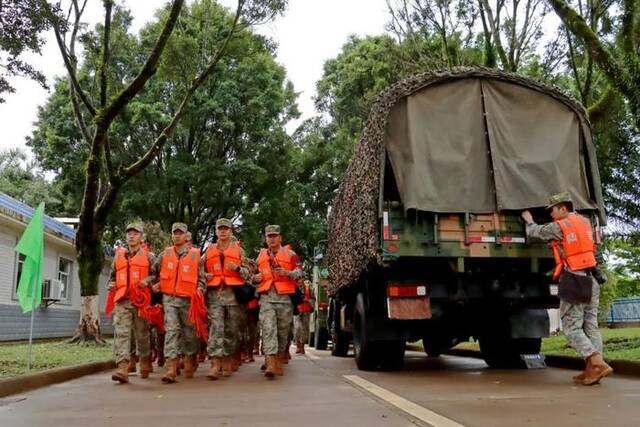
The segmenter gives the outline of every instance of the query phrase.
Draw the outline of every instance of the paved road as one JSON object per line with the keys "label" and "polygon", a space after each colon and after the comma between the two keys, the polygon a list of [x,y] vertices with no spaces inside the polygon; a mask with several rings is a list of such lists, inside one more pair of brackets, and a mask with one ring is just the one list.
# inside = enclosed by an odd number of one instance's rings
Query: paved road
{"label": "paved road", "polygon": [[438,427],[479,426],[540,426],[585,427],[589,426],[628,427],[640,424],[640,380],[620,376],[607,379],[601,386],[579,387],[570,382],[573,372],[557,369],[522,371],[488,370],[482,361],[450,356],[430,360],[420,353],[408,352],[404,369],[396,372],[358,372],[352,358],[335,358],[324,352],[311,350],[307,356],[297,356],[287,368],[285,376],[269,382],[258,373],[259,363],[244,365],[233,377],[214,382],[206,381],[204,365],[197,373],[195,379],[168,385],[162,385],[156,372],[148,381],[133,377],[130,385],[111,384],[109,373],[97,374],[20,395],[0,399],[0,426],[90,426],[147,426],[151,427],[214,426],[395,426],[430,425]]}

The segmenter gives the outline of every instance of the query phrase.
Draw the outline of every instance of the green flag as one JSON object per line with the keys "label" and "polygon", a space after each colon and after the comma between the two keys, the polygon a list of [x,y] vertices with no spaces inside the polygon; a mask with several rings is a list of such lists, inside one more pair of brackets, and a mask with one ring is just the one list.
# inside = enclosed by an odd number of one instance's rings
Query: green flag
{"label": "green flag", "polygon": [[43,216],[44,210],[44,203],[40,203],[16,247],[15,251],[25,256],[17,291],[17,296],[23,313],[29,312],[35,307],[39,306],[41,302],[43,277],[44,241]]}

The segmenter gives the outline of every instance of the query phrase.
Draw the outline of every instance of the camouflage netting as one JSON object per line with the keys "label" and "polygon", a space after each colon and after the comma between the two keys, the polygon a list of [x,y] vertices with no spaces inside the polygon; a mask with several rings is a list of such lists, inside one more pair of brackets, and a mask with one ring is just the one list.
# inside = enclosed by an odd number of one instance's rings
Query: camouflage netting
{"label": "camouflage netting", "polygon": [[[362,273],[373,266],[381,264],[380,240],[378,222],[378,209],[381,169],[384,164],[384,141],[389,113],[395,104],[401,99],[428,86],[465,78],[486,78],[520,85],[548,95],[574,110],[579,118],[583,132],[590,139],[590,128],[586,113],[581,105],[568,95],[558,89],[519,75],[481,68],[459,68],[452,70],[425,73],[410,77],[391,86],[378,96],[371,109],[368,121],[333,203],[328,223],[329,234],[328,257],[330,278],[329,293],[333,295],[343,288],[357,282]],[[590,142],[587,147],[589,165],[597,171],[594,148]],[[602,197],[599,186],[595,187],[595,198],[602,207]]]}

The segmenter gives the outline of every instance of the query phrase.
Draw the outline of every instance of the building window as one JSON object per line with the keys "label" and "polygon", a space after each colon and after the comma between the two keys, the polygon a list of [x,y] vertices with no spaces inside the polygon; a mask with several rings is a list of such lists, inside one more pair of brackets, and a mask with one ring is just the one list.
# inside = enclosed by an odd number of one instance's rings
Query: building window
{"label": "building window", "polygon": [[20,282],[21,275],[25,259],[26,259],[25,255],[21,254],[18,254],[18,261],[16,279],[14,289],[17,292],[19,282]]}
{"label": "building window", "polygon": [[58,279],[61,283],[61,291],[60,295],[62,301],[68,300],[70,295],[69,293],[71,286],[71,270],[73,261],[63,258],[59,258]]}

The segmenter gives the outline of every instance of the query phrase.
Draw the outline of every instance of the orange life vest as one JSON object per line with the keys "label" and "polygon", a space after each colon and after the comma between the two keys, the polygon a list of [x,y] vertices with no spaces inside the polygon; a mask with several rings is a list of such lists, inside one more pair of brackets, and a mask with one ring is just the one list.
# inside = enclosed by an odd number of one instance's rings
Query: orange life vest
{"label": "orange life vest", "polygon": [[181,297],[191,297],[197,288],[198,276],[200,253],[199,249],[191,248],[183,257],[179,259],[174,247],[167,247],[162,256],[162,263],[160,267],[160,289],[163,294]]}
{"label": "orange life vest", "polygon": [[268,249],[262,249],[257,259],[258,269],[262,276],[262,280],[257,289],[258,293],[265,293],[269,291],[274,283],[278,294],[294,294],[297,285],[296,281],[286,276],[278,276],[273,269],[279,267],[285,270],[290,271],[294,270],[296,265],[296,256],[291,256],[289,246],[280,248],[274,257],[271,257]]}
{"label": "orange life vest", "polygon": [[309,286],[305,284],[303,286],[303,293],[304,299],[302,303],[298,305],[298,311],[301,313],[310,313],[314,310],[311,304],[311,293],[310,286]]}
{"label": "orange life vest", "polygon": [[206,251],[205,271],[214,275],[207,283],[207,287],[217,287],[221,285],[236,286],[242,285],[246,282],[237,271],[228,268],[229,261],[241,266],[241,250],[240,245],[236,242],[231,242],[228,248],[223,251],[218,250],[217,244],[210,245]]}
{"label": "orange life vest", "polygon": [[[554,252],[554,257],[556,261],[556,268],[554,272],[554,278],[557,279],[565,266],[574,271],[578,271],[587,269],[596,266],[595,251],[595,245],[592,228],[588,219],[576,213],[570,213],[567,218],[556,221],[560,226],[563,236],[562,242],[552,242],[552,248]],[[562,254],[560,251],[560,246],[562,249]]]}
{"label": "orange life vest", "polygon": [[116,251],[114,262],[114,267],[116,274],[116,287],[115,291],[114,302],[117,302],[128,297],[129,289],[132,286],[138,286],[142,280],[146,278],[149,274],[149,270],[150,266],[147,254],[143,249],[139,249],[133,257],[127,259],[125,248],[119,247]]}

